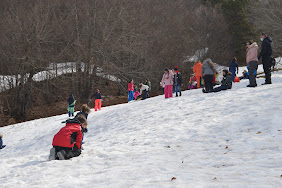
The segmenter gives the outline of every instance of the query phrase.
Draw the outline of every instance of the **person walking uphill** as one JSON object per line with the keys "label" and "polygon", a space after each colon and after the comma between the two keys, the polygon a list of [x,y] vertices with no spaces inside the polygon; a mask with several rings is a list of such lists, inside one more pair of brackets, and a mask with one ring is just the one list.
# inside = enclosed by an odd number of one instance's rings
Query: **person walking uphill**
{"label": "person walking uphill", "polygon": [[174,69],[174,85],[175,89],[176,97],[178,97],[178,93],[179,91],[179,96],[181,96],[181,87],[183,84],[183,80],[181,75],[179,71],[178,72],[178,68],[177,65]]}
{"label": "person walking uphill", "polygon": [[262,33],[261,35],[261,39],[262,43],[260,55],[258,59],[259,61],[260,57],[262,58],[262,62],[265,75],[265,83],[262,85],[267,84],[272,84],[271,79],[271,73],[272,55],[272,41],[270,37],[265,33]]}
{"label": "person walking uphill", "polygon": [[74,111],[76,100],[74,98],[73,94],[70,94],[68,100],[67,99],[68,103],[68,107],[67,109],[68,111],[69,117],[74,116]]}
{"label": "person walking uphill", "polygon": [[201,62],[200,61],[196,61],[198,62],[195,62],[193,69],[193,71],[195,74],[197,81],[197,88],[200,88],[201,81],[202,75],[201,76],[202,66],[203,66]]}
{"label": "person walking uphill", "polygon": [[204,91],[207,92],[212,92],[213,88],[213,78],[215,73],[218,74],[218,73],[215,68],[213,64],[211,59],[206,59],[203,64],[201,74],[202,72],[202,78],[203,76],[204,80],[205,89],[203,89],[203,93]]}
{"label": "person walking uphill", "polygon": [[167,68],[166,69],[165,67],[164,72],[161,83],[160,84],[160,85],[162,88],[165,82],[164,92],[165,96],[165,98],[168,98],[173,97],[172,93],[173,85],[173,81],[174,75],[172,71]]}
{"label": "person walking uphill", "polygon": [[232,74],[232,81],[234,82],[236,74],[236,69],[237,71],[237,75],[238,73],[238,66],[237,59],[235,56],[230,64],[229,70]]}
{"label": "person walking uphill", "polygon": [[96,91],[97,92],[93,94],[89,100],[90,101],[93,99],[91,98],[95,98],[95,111],[97,111],[97,109],[101,110],[101,105],[102,101],[101,94],[98,88]]}
{"label": "person walking uphill", "polygon": [[134,100],[134,83],[133,78],[128,84],[128,99],[129,103],[130,101]]}
{"label": "person walking uphill", "polygon": [[246,45],[247,49],[246,48],[247,53],[246,56],[246,60],[249,71],[249,85],[246,86],[249,87],[255,87],[257,86],[256,79],[255,71],[257,70],[258,64],[258,60],[257,55],[258,47],[257,43],[252,41],[248,41]]}
{"label": "person walking uphill", "polygon": [[70,119],[66,121],[66,126],[60,129],[60,131],[53,137],[53,141],[52,143],[53,147],[50,151],[49,160],[53,160],[57,159],[61,160],[70,159],[70,158],[79,156],[81,153],[81,144],[83,136],[82,131],[87,125],[87,122],[85,118],[81,115],[74,119]]}

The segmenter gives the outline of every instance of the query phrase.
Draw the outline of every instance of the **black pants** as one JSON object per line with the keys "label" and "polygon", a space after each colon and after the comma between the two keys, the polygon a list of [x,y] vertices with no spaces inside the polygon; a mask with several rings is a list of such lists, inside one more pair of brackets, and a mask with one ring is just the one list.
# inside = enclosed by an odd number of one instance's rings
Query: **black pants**
{"label": "black pants", "polygon": [[213,75],[205,75],[204,77],[204,81],[205,89],[207,92],[211,92],[213,89]]}
{"label": "black pants", "polygon": [[267,84],[271,83],[271,68],[272,58],[270,57],[263,57],[262,59],[263,67],[265,75],[265,83],[269,83]]}
{"label": "black pants", "polygon": [[55,148],[56,152],[56,153],[60,151],[60,150],[64,150],[66,154],[66,159],[69,159],[70,158],[79,156],[81,153],[81,151],[76,145],[72,148],[64,147],[56,146],[52,146]]}
{"label": "black pants", "polygon": [[227,90],[228,88],[228,86],[224,85],[222,85],[213,89],[213,92],[218,92],[223,90]]}
{"label": "black pants", "polygon": [[257,65],[258,67],[257,61],[251,61],[248,63],[249,73],[249,85],[251,86],[255,86],[257,85],[256,80],[255,70],[257,70]]}
{"label": "black pants", "polygon": [[142,100],[149,98],[148,97],[148,91],[146,90],[144,90],[142,96]]}

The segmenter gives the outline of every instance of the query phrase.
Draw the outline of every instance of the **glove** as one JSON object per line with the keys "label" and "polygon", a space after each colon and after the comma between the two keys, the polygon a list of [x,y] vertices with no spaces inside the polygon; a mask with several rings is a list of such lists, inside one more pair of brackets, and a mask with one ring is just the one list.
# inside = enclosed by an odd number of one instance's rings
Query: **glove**
{"label": "glove", "polygon": [[103,99],[101,99],[101,102],[103,102]]}
{"label": "glove", "polygon": [[88,100],[91,101],[91,99]]}

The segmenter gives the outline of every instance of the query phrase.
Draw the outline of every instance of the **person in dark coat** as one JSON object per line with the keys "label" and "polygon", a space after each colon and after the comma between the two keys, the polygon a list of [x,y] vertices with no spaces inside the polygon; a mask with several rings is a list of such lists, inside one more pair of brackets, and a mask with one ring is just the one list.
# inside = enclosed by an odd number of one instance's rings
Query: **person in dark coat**
{"label": "person in dark coat", "polygon": [[82,131],[87,125],[87,122],[85,118],[81,115],[74,119],[68,119],[66,122],[66,126],[60,129],[60,131],[54,136],[53,141],[52,143],[53,147],[50,151],[49,160],[56,160],[54,159],[64,160],[79,156],[81,153],[81,144],[83,136]]}
{"label": "person in dark coat", "polygon": [[69,117],[74,116],[74,111],[76,100],[74,98],[73,94],[70,94],[68,99],[67,100],[68,104],[68,108],[67,108],[69,116]]}
{"label": "person in dark coat", "polygon": [[[231,74],[233,73],[231,73],[227,70],[223,70],[223,78],[221,82],[221,86],[217,87],[212,90],[212,92],[218,92],[224,90],[231,89],[232,87],[232,78]],[[203,89],[203,92],[206,93],[208,92]]]}
{"label": "person in dark coat", "polygon": [[102,101],[101,94],[98,88],[96,91],[97,92],[93,94],[89,100],[90,101],[93,99],[91,98],[95,98],[95,111],[97,111],[97,109],[101,110]]}
{"label": "person in dark coat", "polygon": [[[82,115],[87,120],[88,115],[90,112],[90,108],[86,105],[88,104],[83,104],[82,107],[81,111],[76,114],[75,118],[77,118]],[[84,137],[84,133],[87,133],[88,131],[88,129],[86,125],[85,129],[82,130],[83,134],[83,138]]]}
{"label": "person in dark coat", "polygon": [[3,145],[3,141],[2,138],[3,136],[4,135],[0,134],[0,149],[2,149],[7,145]]}
{"label": "person in dark coat", "polygon": [[262,62],[265,75],[265,83],[262,84],[271,84],[271,65],[273,60],[272,55],[272,40],[266,33],[262,33],[260,37],[261,37],[262,44],[261,47],[261,51],[258,59],[262,58]]}
{"label": "person in dark coat", "polygon": [[176,94],[176,97],[178,97],[178,92],[180,97],[181,95],[181,87],[183,84],[183,80],[181,74],[178,70],[178,69],[177,65],[174,69],[174,90]]}
{"label": "person in dark coat", "polygon": [[238,65],[236,57],[235,56],[230,64],[229,70],[232,74],[232,81],[234,82],[236,74],[236,71],[238,75]]}

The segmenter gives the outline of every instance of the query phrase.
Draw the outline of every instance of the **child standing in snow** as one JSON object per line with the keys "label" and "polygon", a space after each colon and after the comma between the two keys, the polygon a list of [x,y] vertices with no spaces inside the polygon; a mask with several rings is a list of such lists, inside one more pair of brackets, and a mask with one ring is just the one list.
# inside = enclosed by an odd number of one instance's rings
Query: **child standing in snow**
{"label": "child standing in snow", "polygon": [[178,72],[178,68],[177,65],[174,69],[174,85],[175,89],[176,97],[178,97],[178,93],[179,91],[179,96],[181,96],[181,87],[183,84],[183,80],[181,75],[179,71]]}
{"label": "child standing in snow", "polygon": [[93,94],[89,100],[90,101],[93,99],[91,98],[95,98],[95,111],[97,111],[97,109],[101,110],[101,105],[102,101],[101,94],[98,88],[96,91],[97,92]]}
{"label": "child standing in snow", "polygon": [[133,78],[128,84],[128,100],[129,102],[133,100],[134,98],[134,83]]}
{"label": "child standing in snow", "polygon": [[73,94],[70,94],[68,100],[67,99],[68,103],[68,107],[67,109],[68,111],[69,117],[74,116],[74,111],[76,100],[74,98]]}
{"label": "child standing in snow", "polygon": [[170,97],[172,98],[173,97],[172,93],[173,87],[173,81],[174,75],[172,71],[167,68],[166,69],[165,67],[164,72],[161,83],[160,84],[160,85],[162,88],[165,82],[164,90],[165,96],[165,98],[170,98]]}
{"label": "child standing in snow", "polygon": [[87,122],[85,118],[81,115],[78,116],[78,117],[74,119],[70,119],[66,121],[66,126],[60,129],[60,131],[54,136],[53,141],[52,143],[53,147],[50,151],[49,160],[56,160],[54,159],[64,160],[79,156],[81,153],[81,144],[83,136],[82,132],[81,130],[85,128],[87,126]]}
{"label": "child standing in snow", "polygon": [[0,132],[0,149],[4,148],[6,145],[3,145],[3,141],[2,138],[3,136]]}

